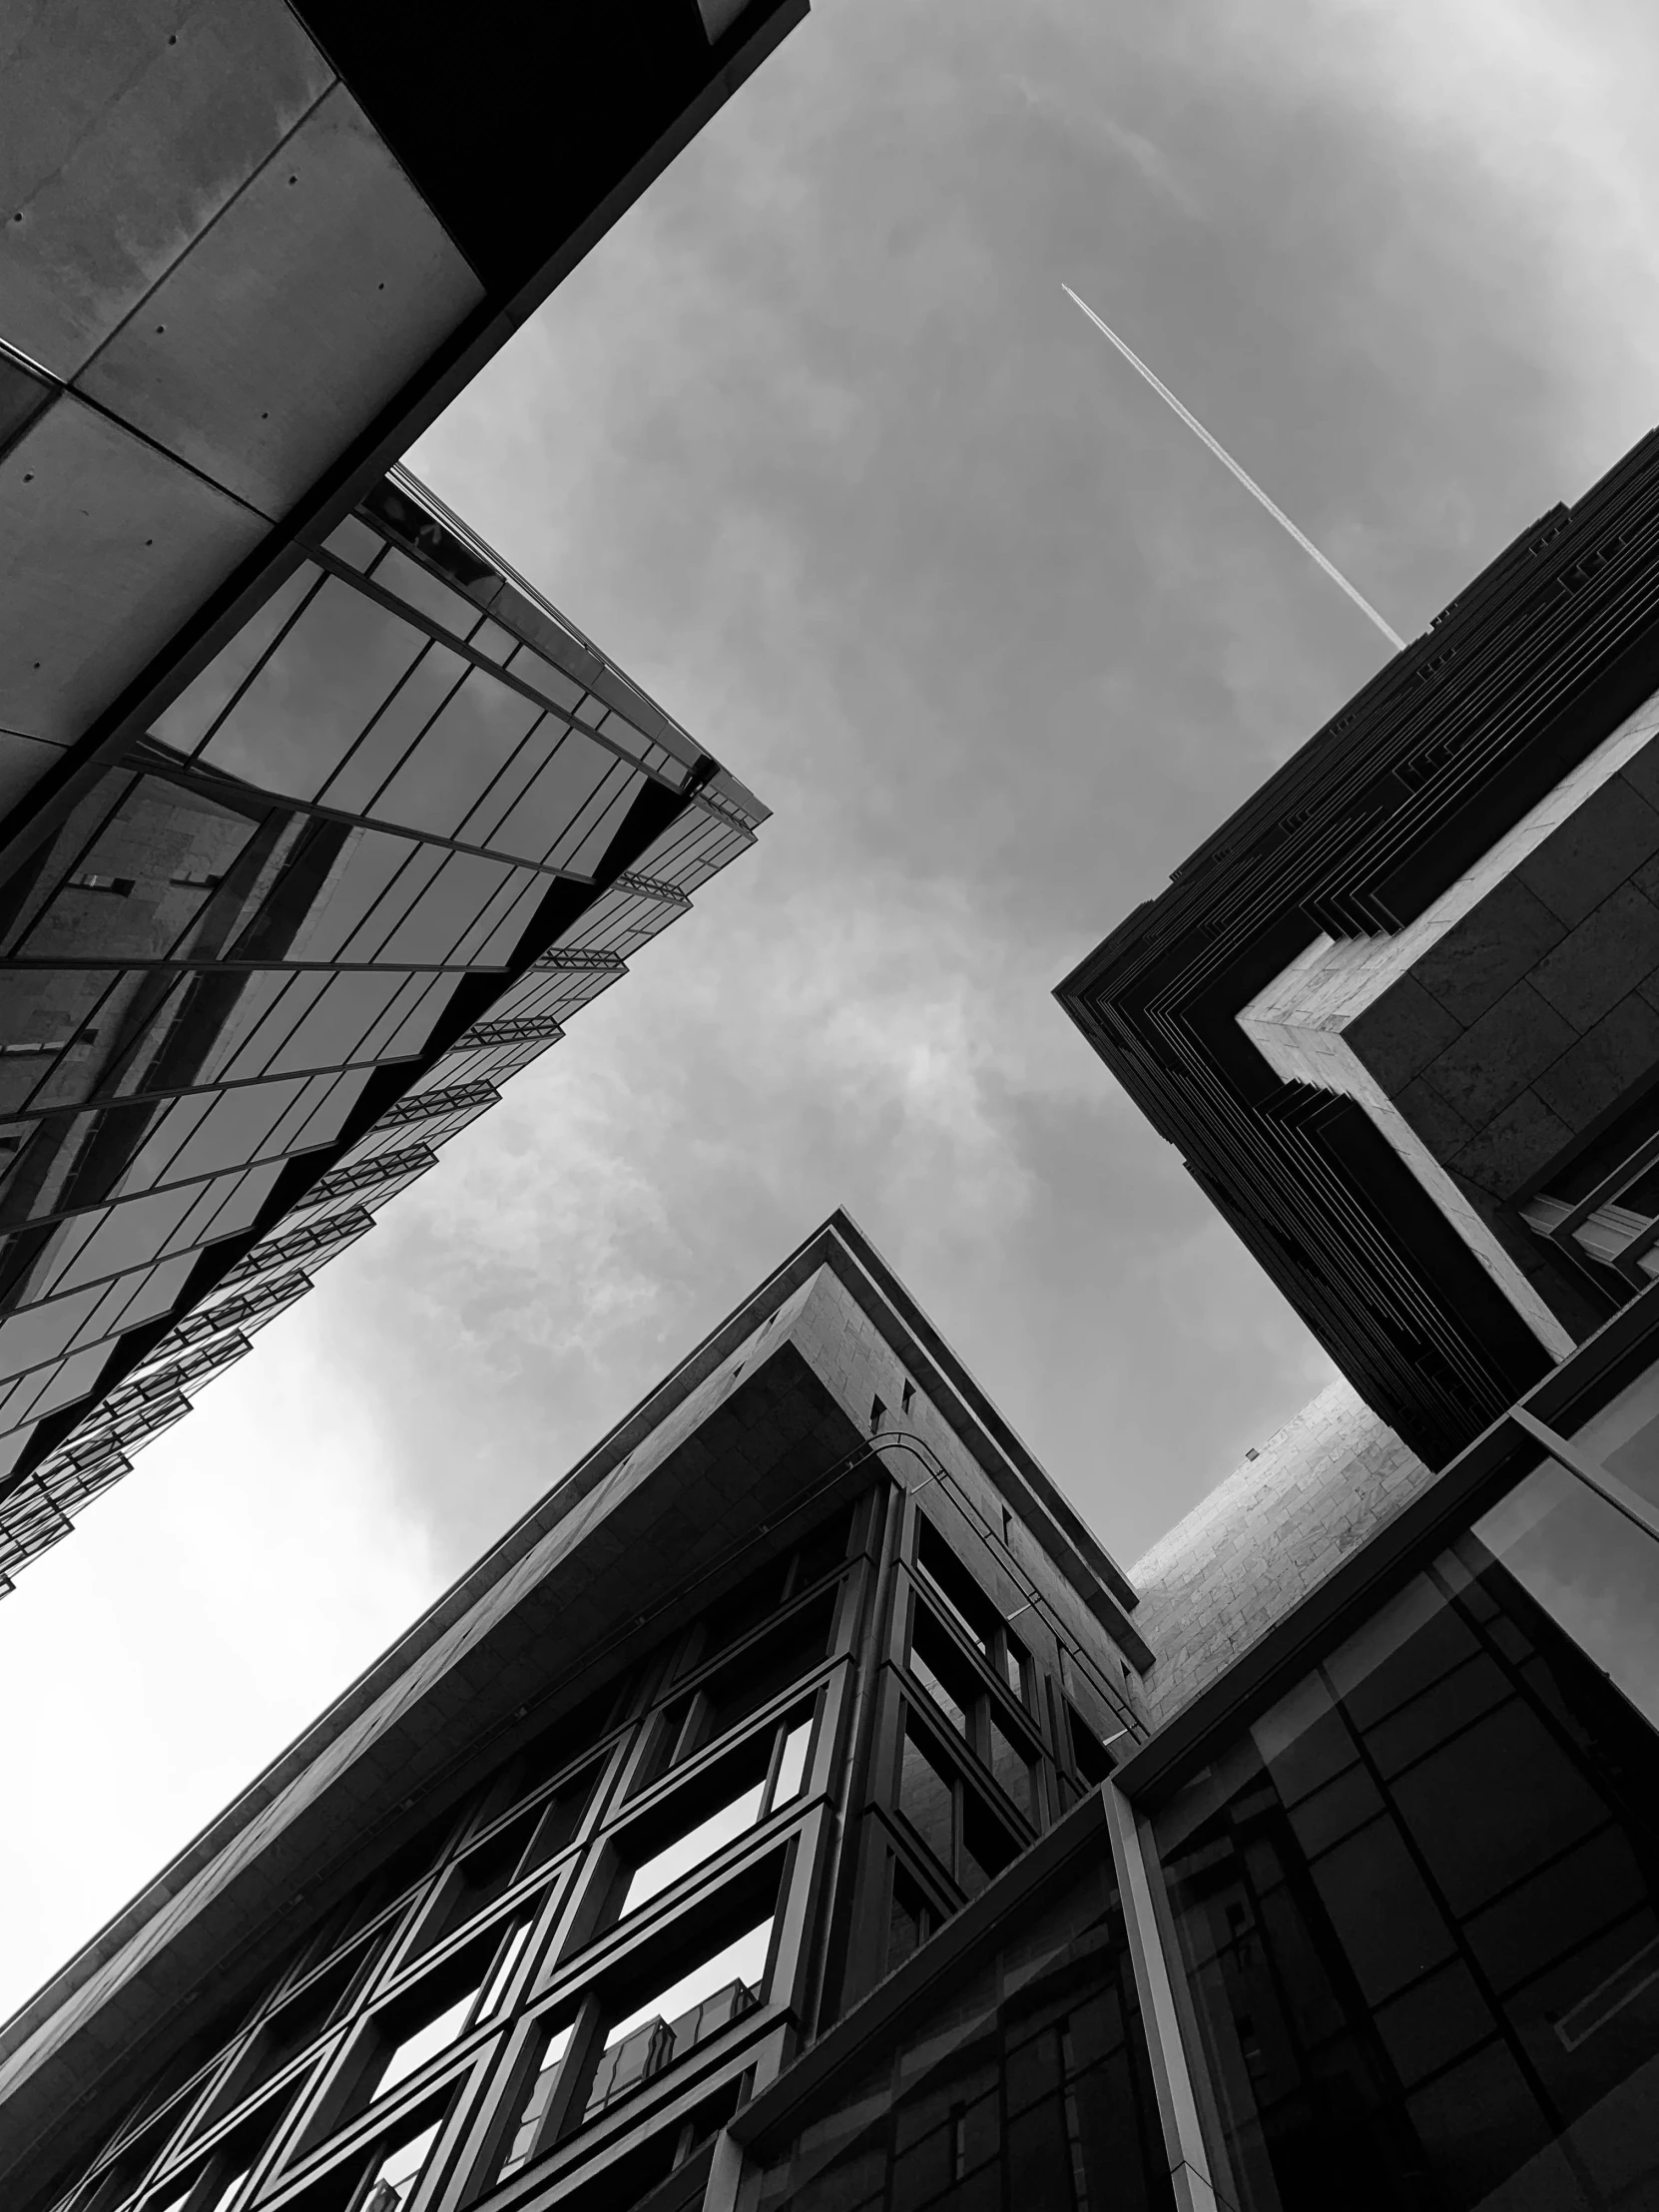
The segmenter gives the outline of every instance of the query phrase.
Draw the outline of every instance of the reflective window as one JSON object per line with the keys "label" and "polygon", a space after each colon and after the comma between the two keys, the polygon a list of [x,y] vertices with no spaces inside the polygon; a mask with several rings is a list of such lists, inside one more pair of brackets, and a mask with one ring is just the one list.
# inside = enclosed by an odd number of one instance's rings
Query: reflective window
{"label": "reflective window", "polygon": [[833,1596],[831,1591],[785,1618],[776,1631],[737,1653],[732,1661],[711,1673],[698,1691],[669,1709],[667,1735],[674,1739],[674,1756],[683,1759],[719,1739],[784,1691],[825,1657],[833,1613]]}
{"label": "reflective window", "polygon": [[585,818],[579,842],[562,844],[549,855],[557,864],[584,876],[596,873],[626,822],[633,802],[645,780],[633,775],[612,779],[601,796],[603,804],[596,810],[591,809]]}
{"label": "reflective window", "polygon": [[766,1785],[764,1779],[751,1785],[638,1867],[631,1876],[620,1911],[624,1918],[749,1831],[761,1817]]}
{"label": "reflective window", "polygon": [[525,2164],[536,2152],[560,2069],[571,2045],[573,2022],[545,2033],[541,2043],[535,2069],[496,2178],[504,2179]]}
{"label": "reflective window", "polygon": [[1659,1507],[1659,1363],[1617,1395],[1576,1433],[1575,1442],[1648,1502]]}
{"label": "reflective window", "polygon": [[[378,819],[452,837],[540,719],[537,705],[474,666],[422,734],[413,750],[365,810]],[[520,849],[508,841],[492,839],[508,851]]]}
{"label": "reflective window", "polygon": [[969,1897],[976,1896],[1017,1854],[1019,1846],[962,1773],[911,1719],[906,1725],[901,1743],[897,1801],[899,1811],[942,1869]]}
{"label": "reflective window", "polygon": [[[863,2069],[811,2096],[796,2139],[765,2161],[757,2192],[762,2212],[1172,2212],[1174,2206],[1122,1920],[1105,1851],[1098,1849],[989,1931],[945,1981],[902,2011]],[[927,1908],[901,1875],[893,1890],[893,1914],[924,1935]]]}
{"label": "reflective window", "polygon": [[430,2158],[442,2119],[433,2119],[421,2127],[418,2132],[389,2149],[377,2151],[354,2205],[365,2212],[398,2212],[407,2203]]}
{"label": "reflective window", "polygon": [[480,622],[482,609],[396,548],[387,549],[374,571],[374,583],[401,600],[404,604],[465,639]]}
{"label": "reflective window", "polygon": [[1474,1533],[1515,1579],[1621,1688],[1650,1721],[1659,1727],[1659,1545],[1644,1537],[1613,1507],[1551,1460],[1530,1476],[1475,1525]]}
{"label": "reflective window", "polygon": [[330,575],[306,605],[210,739],[201,756],[209,765],[273,793],[313,800],[427,642],[426,634],[372,601],[344,580]]}
{"label": "reflective window", "polygon": [[1327,2206],[1334,2172],[1353,2204],[1604,2208],[1649,2202],[1659,2182],[1659,1748],[1650,1727],[1527,1588],[1561,1492],[1549,1469],[1383,1607],[1157,1816],[1158,1838],[1227,2163],[1219,2186],[1247,2212]]}
{"label": "reflective window", "polygon": [[494,847],[537,861],[547,858],[557,863],[566,844],[578,841],[572,831],[585,807],[617,765],[614,755],[574,730],[560,742],[527,790],[492,830],[488,841]]}
{"label": "reflective window", "polygon": [[[775,1809],[793,1800],[801,1791],[812,1734],[812,1716],[792,1719],[757,1739],[738,1763],[722,1762],[722,1777],[714,1786],[720,1802],[705,1810],[708,1787],[694,1793],[695,1803],[688,1808],[689,1822],[665,1841],[659,1840],[665,1814],[659,1813],[649,1825],[651,1840],[642,1847],[647,1852],[630,1873],[618,1916],[624,1919],[747,1833]],[[672,1822],[677,1808],[672,1805],[665,1812]],[[730,1794],[720,1796],[721,1782]]]}
{"label": "reflective window", "polygon": [[[1035,1823],[1040,1815],[1036,1781],[1039,1748],[953,1639],[920,1601],[913,1604],[908,1668],[938,1714],[975,1754],[1025,1818]],[[1023,1659],[1014,1668],[1023,1688]],[[1007,1659],[1006,1636],[1001,1651]]]}
{"label": "reflective window", "polygon": [[568,711],[575,708],[583,695],[583,687],[527,645],[522,645],[512,657],[509,665],[513,674],[541,694],[554,706]]}
{"label": "reflective window", "polygon": [[171,706],[165,709],[151,726],[153,735],[183,753],[193,753],[322,577],[321,569],[306,561],[272,596]]}
{"label": "reflective window", "polygon": [[470,664],[460,655],[435,642],[426,647],[318,794],[320,804],[354,815],[365,813],[374,795],[395,772],[466,675]]}
{"label": "reflective window", "polygon": [[762,2001],[773,1924],[771,1916],[734,1941],[726,1943],[654,1995],[608,2024],[588,2096],[587,2113],[591,2118]]}

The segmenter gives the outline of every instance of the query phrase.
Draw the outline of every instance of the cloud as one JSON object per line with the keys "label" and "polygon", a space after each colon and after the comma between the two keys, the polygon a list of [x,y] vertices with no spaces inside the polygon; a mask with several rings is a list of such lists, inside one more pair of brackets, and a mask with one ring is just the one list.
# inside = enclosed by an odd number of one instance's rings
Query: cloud
{"label": "cloud", "polygon": [[0,1665],[10,1686],[6,1727],[7,1814],[0,1831],[0,1887],[15,1903],[0,1963],[0,2017],[5,2016],[120,1908],[437,1594],[447,1577],[416,1523],[400,1511],[379,1422],[290,1317],[261,1335],[259,1390],[211,1392],[190,1420],[145,1456],[65,1543],[30,1567],[0,1609]]}

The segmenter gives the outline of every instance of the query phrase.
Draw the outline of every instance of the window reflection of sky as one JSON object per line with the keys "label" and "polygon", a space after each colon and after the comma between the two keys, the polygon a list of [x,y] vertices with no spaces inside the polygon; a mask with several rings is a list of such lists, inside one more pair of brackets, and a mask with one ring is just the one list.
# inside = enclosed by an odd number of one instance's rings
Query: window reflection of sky
{"label": "window reflection of sky", "polygon": [[1525,1479],[1476,1524],[1472,1532],[1653,1723],[1659,1726],[1659,1546],[1647,1541],[1630,1521],[1552,1460]]}
{"label": "window reflection of sky", "polygon": [[[102,1363],[123,1332],[167,1312],[202,1245],[251,1231],[288,1157],[336,1145],[373,1067],[418,1060],[460,988],[491,974],[503,985],[562,876],[586,879],[602,868],[653,777],[681,811],[626,862],[639,877],[687,892],[753,841],[738,786],[704,806],[680,800],[699,749],[558,617],[463,546],[441,577],[391,538],[413,527],[423,556],[454,538],[399,481],[287,578],[116,767],[73,805],[0,926],[0,958],[12,962],[0,1004],[0,1234],[24,1230],[40,1241],[15,1255],[0,1308],[0,1478],[15,1463],[43,1409],[91,1397]],[[528,972],[498,995],[489,1018],[543,1023],[534,1033],[480,1040],[475,986],[464,1034],[431,1070],[439,1086],[501,1081],[544,1051],[568,1016],[618,977],[610,971]],[[626,959],[683,911],[683,904],[618,885],[566,924],[556,943]],[[0,1497],[0,1567],[16,1565],[4,1511]],[[346,1158],[386,1151],[372,1131]]]}

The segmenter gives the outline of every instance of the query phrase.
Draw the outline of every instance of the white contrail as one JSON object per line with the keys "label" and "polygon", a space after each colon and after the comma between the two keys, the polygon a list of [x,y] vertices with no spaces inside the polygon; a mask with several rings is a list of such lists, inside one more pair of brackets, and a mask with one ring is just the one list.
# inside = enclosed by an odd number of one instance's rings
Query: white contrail
{"label": "white contrail", "polygon": [[1195,417],[1146,364],[1069,285],[1062,284],[1063,290],[1186,424],[1380,630],[1396,649],[1403,649],[1406,643],[1382,616]]}

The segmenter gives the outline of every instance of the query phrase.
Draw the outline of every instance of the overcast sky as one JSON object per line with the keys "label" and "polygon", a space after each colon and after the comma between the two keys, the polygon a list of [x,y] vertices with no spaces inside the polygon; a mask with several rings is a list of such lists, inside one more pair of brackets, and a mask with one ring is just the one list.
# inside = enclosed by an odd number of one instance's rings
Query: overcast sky
{"label": "overcast sky", "polygon": [[1138,380],[1060,291],[1068,281],[1131,341],[1403,635],[1414,635],[1483,562],[1556,498],[1574,498],[1659,416],[1659,37],[1641,0],[1194,0],[1164,10],[1048,0],[826,0],[410,457],[434,487],[775,809],[761,839],[382,1224],[0,1607],[8,1708],[0,2012],[24,1997],[492,1538],[837,1203],[847,1207],[1125,1564],[1327,1380],[1326,1360],[1052,1003],[1055,982],[1378,667],[1383,642]]}

